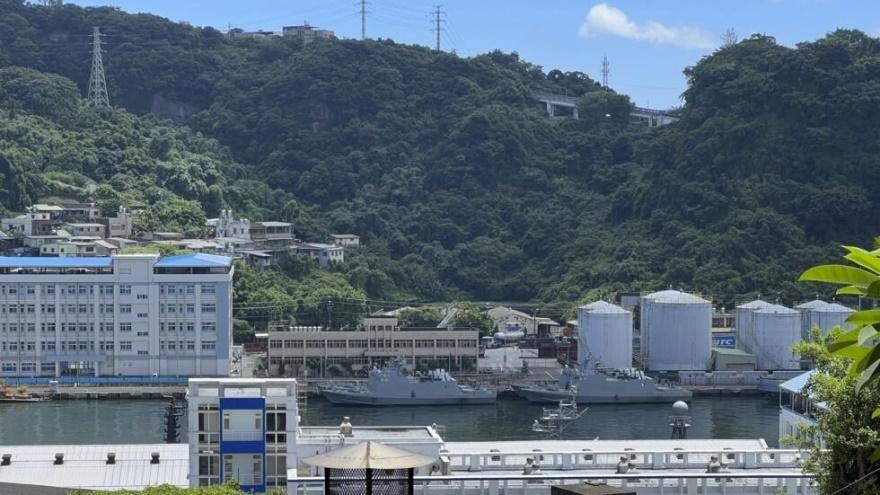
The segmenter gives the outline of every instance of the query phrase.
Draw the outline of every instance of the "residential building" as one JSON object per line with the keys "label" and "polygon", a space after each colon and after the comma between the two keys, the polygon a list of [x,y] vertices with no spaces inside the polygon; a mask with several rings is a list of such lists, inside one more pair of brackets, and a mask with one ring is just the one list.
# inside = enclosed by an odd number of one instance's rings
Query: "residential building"
{"label": "residential building", "polygon": [[313,243],[297,243],[294,248],[297,254],[307,255],[317,260],[321,268],[328,268],[333,263],[342,263],[344,260],[344,248],[333,244]]}
{"label": "residential building", "polygon": [[360,240],[359,236],[354,234],[331,234],[332,244],[343,247],[354,247],[359,246]]}
{"label": "residential building", "polygon": [[322,29],[312,26],[306,21],[303,25],[285,26],[282,29],[283,36],[299,39],[303,42],[304,45],[308,45],[317,39],[331,39],[335,37],[335,33],[330,30]]}
{"label": "residential building", "polygon": [[287,222],[269,221],[263,222],[251,222],[249,231],[250,239],[256,243],[259,247],[268,248],[277,248],[288,249],[290,245],[294,240],[292,228],[292,224]]}
{"label": "residential building", "polygon": [[60,206],[62,210],[58,219],[69,222],[93,222],[97,220],[101,214],[100,210],[94,202],[88,202],[84,203],[62,203]]}
{"label": "residential building", "polygon": [[475,370],[479,351],[479,331],[468,328],[400,328],[396,317],[373,316],[363,319],[363,329],[347,331],[330,330],[323,327],[305,326],[270,325],[268,358],[270,372],[276,375],[295,376],[325,376],[358,374],[395,357],[405,357],[409,364],[418,369],[443,368],[453,371]]}
{"label": "residential building", "polygon": [[497,306],[488,310],[487,313],[494,321],[494,328],[496,332],[510,332],[517,328],[527,336],[542,334],[541,336],[547,337],[560,334],[562,328],[560,324],[549,318],[533,316],[509,307]]}
{"label": "residential building", "polygon": [[795,438],[801,440],[809,439],[814,442],[822,443],[821,438],[809,437],[804,428],[808,426],[815,426],[817,422],[816,415],[827,409],[827,405],[823,402],[818,402],[811,397],[805,388],[810,378],[816,371],[812,370],[804,373],[796,377],[779,384],[780,402],[779,429],[779,440],[780,446],[791,445],[791,440]]}
{"label": "residential building", "polygon": [[73,236],[78,237],[86,236],[91,237],[103,238],[107,237],[106,232],[106,227],[100,223],[66,223],[62,225],[62,229],[68,232]]}
{"label": "residential building", "polygon": [[215,220],[209,220],[208,226],[214,225],[214,236],[217,238],[232,238],[241,239],[247,241],[251,240],[250,234],[251,228],[251,223],[247,218],[235,219],[231,210],[222,210],[219,217]]}
{"label": "residential building", "polygon": [[267,39],[275,37],[281,34],[273,31],[258,30],[256,31],[245,31],[241,29],[231,29],[228,34],[230,38],[237,39]]}
{"label": "residential building", "polygon": [[160,258],[155,253],[106,257],[0,257],[0,376],[59,376],[65,374],[87,374],[96,376],[147,375],[223,376],[229,373],[231,347],[232,259],[227,257],[196,254]]}
{"label": "residential building", "polygon": [[57,242],[45,243],[40,248],[40,256],[109,256],[117,253],[118,249],[115,245],[99,239],[100,240],[78,241],[68,240]]}
{"label": "residential building", "polygon": [[101,217],[96,220],[105,226],[105,236],[110,237],[129,238],[132,234],[132,227],[131,216],[125,208],[121,208],[114,217]]}
{"label": "residential building", "polygon": [[29,211],[37,213],[45,213],[49,214],[51,220],[60,220],[62,216],[63,208],[57,205],[41,204],[33,204],[29,210]]}
{"label": "residential building", "polygon": [[296,469],[296,440],[299,421],[295,379],[197,378],[189,380],[187,389],[190,487],[222,484],[235,478],[243,492],[265,492],[286,484],[288,469]]}
{"label": "residential building", "polygon": [[49,235],[53,234],[54,228],[50,213],[42,213],[30,212],[10,218],[4,218],[0,219],[0,228],[10,233],[17,233],[24,236],[30,236]]}

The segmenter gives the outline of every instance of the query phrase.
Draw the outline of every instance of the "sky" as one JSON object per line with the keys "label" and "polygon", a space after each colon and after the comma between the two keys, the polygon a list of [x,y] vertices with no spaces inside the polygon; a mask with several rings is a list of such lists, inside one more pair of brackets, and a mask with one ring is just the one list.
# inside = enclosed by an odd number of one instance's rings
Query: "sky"
{"label": "sky", "polygon": [[[434,45],[434,7],[441,3],[442,19],[441,47],[467,57],[496,49],[518,53],[523,59],[547,70],[580,71],[601,81],[602,58],[609,58],[609,87],[630,96],[637,105],[658,108],[677,106],[687,83],[682,72],[718,47],[723,33],[731,28],[741,39],[757,32],[773,36],[787,47],[803,41],[812,41],[840,27],[859,29],[875,36],[880,35],[880,1],[876,0],[468,0],[367,0],[367,36],[423,45]],[[334,31],[340,37],[359,38],[361,34],[360,0],[109,0],[67,0],[83,6],[113,5],[129,12],[147,12],[199,26],[211,26],[224,31],[233,26],[248,30],[280,30],[281,26],[305,22]]]}

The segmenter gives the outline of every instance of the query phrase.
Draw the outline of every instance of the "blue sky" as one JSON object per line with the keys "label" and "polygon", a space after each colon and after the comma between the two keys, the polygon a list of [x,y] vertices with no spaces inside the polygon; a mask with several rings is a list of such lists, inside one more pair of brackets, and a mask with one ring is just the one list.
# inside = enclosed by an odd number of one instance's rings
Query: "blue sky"
{"label": "blue sky", "polygon": [[[676,106],[686,84],[681,70],[709,54],[720,41],[720,35],[730,27],[741,37],[764,32],[786,45],[815,39],[839,27],[861,29],[873,35],[880,35],[880,2],[874,0],[613,0],[599,1],[560,0],[368,0],[367,37],[391,38],[399,42],[433,45],[431,12],[436,4],[442,4],[445,23],[441,46],[467,57],[494,49],[518,52],[525,60],[548,69],[579,70],[599,81],[602,56],[607,56],[610,62],[609,86],[632,97],[638,105],[657,107]],[[359,0],[114,0],[112,4],[130,12],[148,12],[201,26],[278,30],[282,25],[309,22],[313,25],[333,30],[341,37],[360,37]],[[79,5],[103,5],[107,1],[74,0]]]}

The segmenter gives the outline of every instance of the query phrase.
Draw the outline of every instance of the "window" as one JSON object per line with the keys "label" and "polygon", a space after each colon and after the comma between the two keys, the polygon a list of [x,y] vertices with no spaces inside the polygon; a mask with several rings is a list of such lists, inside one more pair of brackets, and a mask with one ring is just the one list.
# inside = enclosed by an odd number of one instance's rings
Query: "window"
{"label": "window", "polygon": [[138,294],[137,297],[138,300],[144,300],[148,299],[148,295],[146,294]]}
{"label": "window", "polygon": [[89,286],[84,285],[80,285],[79,287],[78,285],[78,294],[83,295],[85,295],[89,293]]}
{"label": "window", "polygon": [[214,294],[216,293],[216,289],[215,285],[211,284],[207,285],[202,285],[201,288],[201,293],[204,294]]}
{"label": "window", "polygon": [[176,294],[177,290],[176,291],[176,286],[172,285],[168,285],[167,287],[166,285],[166,293],[169,294]]}
{"label": "window", "polygon": [[35,363],[31,362],[22,362],[21,365],[21,371],[22,373],[27,372],[34,372],[36,368]]}
{"label": "window", "polygon": [[137,336],[142,337],[146,337],[149,335],[148,332],[149,331],[138,331],[137,334]]}
{"label": "window", "polygon": [[89,309],[87,304],[79,304],[78,307],[78,311],[81,315],[82,314],[88,313],[88,309]]}
{"label": "window", "polygon": [[201,349],[204,350],[215,350],[216,346],[216,345],[215,341],[202,341],[201,345]]}
{"label": "window", "polygon": [[177,330],[177,323],[173,322],[168,322],[170,323],[167,323],[168,332],[176,332]]}
{"label": "window", "polygon": [[[27,285],[29,286],[26,286],[26,294],[30,295],[34,295],[35,293],[35,286],[31,285]],[[22,367],[24,367],[24,364],[28,364],[23,362]],[[25,371],[23,368],[22,371]],[[31,365],[34,363],[30,363]]]}
{"label": "window", "polygon": [[270,340],[269,345],[270,348],[275,349],[279,349],[283,348],[283,341],[281,340],[276,340],[272,339],[274,340]]}
{"label": "window", "polygon": [[17,288],[14,286],[10,286],[8,290],[8,294],[12,295],[17,294]]}
{"label": "window", "polygon": [[216,330],[216,323],[212,322],[203,322],[201,325],[201,331],[204,332],[215,332]]}
{"label": "window", "polygon": [[119,293],[125,295],[129,295],[131,294],[132,286],[130,285],[120,285],[119,288]]}
{"label": "window", "polygon": [[186,346],[187,350],[195,350],[195,341],[191,340],[187,341],[186,342]]}
{"label": "window", "polygon": [[138,350],[137,353],[138,355],[142,355],[143,356],[148,355],[148,351],[146,350]]}
{"label": "window", "polygon": [[120,341],[119,344],[119,350],[122,351],[128,351],[132,350],[132,342],[130,341]]}
{"label": "window", "polygon": [[112,285],[108,285],[104,284],[104,285],[99,286],[99,294],[104,295],[113,295],[114,291]]}
{"label": "window", "polygon": [[195,312],[195,305],[193,304],[186,304],[186,313],[191,314]]}
{"label": "window", "polygon": [[187,285],[186,288],[186,294],[187,294],[191,295],[195,293],[195,286],[193,285]]}
{"label": "window", "polygon": [[173,351],[177,350],[177,342],[175,341],[168,341],[167,344],[167,348],[169,351]]}
{"label": "window", "polygon": [[173,304],[168,304],[166,307],[167,314],[168,313],[176,313],[177,305]]}
{"label": "window", "polygon": [[123,322],[119,324],[119,331],[122,332],[131,332],[132,330],[132,323],[130,322]]}
{"label": "window", "polygon": [[17,367],[16,363],[2,363],[2,366],[0,366],[0,370],[5,373],[15,372],[17,371]]}
{"label": "window", "polygon": [[186,323],[185,324],[187,333],[188,332],[194,332],[195,326],[196,325],[192,322],[188,322]]}
{"label": "window", "polygon": [[146,313],[137,313],[137,317],[140,318],[147,318],[148,316],[148,314]]}
{"label": "window", "polygon": [[125,314],[129,314],[132,312],[132,308],[131,304],[120,304],[119,307],[119,312]]}
{"label": "window", "polygon": [[215,313],[216,311],[216,305],[211,303],[207,303],[209,304],[202,304],[201,307],[201,311],[204,313]]}
{"label": "window", "polygon": [[47,285],[49,286],[45,286],[45,294],[50,295],[54,295],[55,293],[55,286],[53,285]]}

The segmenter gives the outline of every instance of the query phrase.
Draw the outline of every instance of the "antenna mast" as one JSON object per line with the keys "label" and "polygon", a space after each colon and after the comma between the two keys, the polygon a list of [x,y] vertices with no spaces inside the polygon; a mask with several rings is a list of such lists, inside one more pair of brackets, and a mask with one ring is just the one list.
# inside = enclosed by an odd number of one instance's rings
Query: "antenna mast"
{"label": "antenna mast", "polygon": [[364,40],[366,39],[366,19],[368,11],[367,10],[367,0],[360,0],[361,29],[361,39]]}
{"label": "antenna mast", "polygon": [[88,94],[87,98],[90,104],[97,106],[109,106],[109,101],[102,58],[102,45],[100,27],[94,27],[92,37],[92,49],[93,53],[89,84]]}
{"label": "antenna mast", "polygon": [[434,29],[436,38],[435,41],[435,49],[440,52],[441,48],[441,35],[442,29],[441,25],[442,21],[442,16],[444,13],[441,9],[442,5],[435,5],[435,27]]}
{"label": "antenna mast", "polygon": [[602,65],[602,86],[608,89],[608,78],[610,71],[610,64],[607,58],[607,56],[603,56]]}

